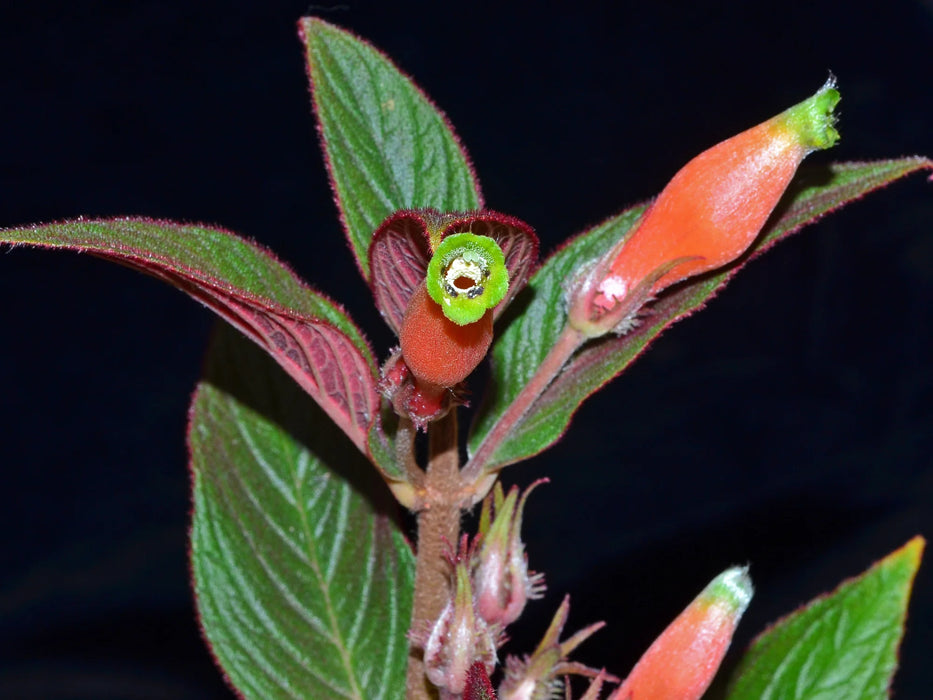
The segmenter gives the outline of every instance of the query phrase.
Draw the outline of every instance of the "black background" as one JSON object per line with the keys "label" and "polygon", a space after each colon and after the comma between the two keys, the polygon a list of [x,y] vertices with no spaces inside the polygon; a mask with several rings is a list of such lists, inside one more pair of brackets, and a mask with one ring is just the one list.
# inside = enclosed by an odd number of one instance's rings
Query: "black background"
{"label": "black background", "polygon": [[[217,224],[260,240],[323,291],[343,301],[382,354],[393,342],[372,307],[341,236],[312,122],[296,18],[312,12],[351,28],[389,53],[446,110],[474,159],[489,206],[529,221],[549,251],[569,235],[655,193],[686,159],[713,143],[770,116],[814,91],[832,69],[842,90],[840,146],[814,163],[933,153],[933,3],[919,0],[882,3],[567,3],[544,5],[369,3],[315,6],[299,2],[6,2],[0,10],[0,225],[15,225],[73,217],[136,214]],[[741,647],[768,621],[859,571],[918,532],[933,533],[933,191],[920,175],[829,217],[750,265],[706,311],[671,330],[625,375],[584,405],[565,439],[539,459],[506,470],[506,483],[551,477],[529,503],[525,526],[532,567],[549,573],[550,591],[515,629],[516,650],[529,651],[564,591],[573,594],[572,627],[605,618],[610,626],[579,652],[578,659],[624,674],[649,641],[713,575],[730,564],[750,562],[758,592],[737,636]],[[199,637],[187,576],[186,535],[189,501],[184,438],[186,410],[213,318],[187,297],[145,277],[89,257],[17,249],[0,255],[0,696],[12,698],[230,698]],[[896,697],[929,698],[933,641],[933,582],[928,566],[919,575]]]}

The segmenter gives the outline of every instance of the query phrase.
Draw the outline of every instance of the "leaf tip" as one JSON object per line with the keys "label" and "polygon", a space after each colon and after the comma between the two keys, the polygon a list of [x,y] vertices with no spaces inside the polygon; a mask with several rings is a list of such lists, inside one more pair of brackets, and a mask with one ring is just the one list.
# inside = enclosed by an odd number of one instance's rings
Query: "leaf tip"
{"label": "leaf tip", "polygon": [[907,566],[913,575],[919,567],[926,544],[925,538],[921,535],[916,535],[905,544],[882,559],[878,565],[894,565],[901,563]]}

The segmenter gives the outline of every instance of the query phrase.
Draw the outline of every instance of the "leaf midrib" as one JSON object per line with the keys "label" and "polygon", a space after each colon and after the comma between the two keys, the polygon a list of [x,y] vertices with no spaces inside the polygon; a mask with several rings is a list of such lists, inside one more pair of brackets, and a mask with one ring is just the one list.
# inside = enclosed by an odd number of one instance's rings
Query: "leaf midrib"
{"label": "leaf midrib", "polygon": [[294,484],[296,500],[296,505],[305,539],[311,568],[313,572],[318,579],[332,631],[332,642],[338,651],[353,693],[352,697],[358,700],[365,700],[358,685],[350,657],[350,652],[340,630],[331,596],[329,581],[323,576],[317,554],[317,549],[314,544],[315,540],[310,525],[310,520],[301,493],[303,479],[296,471]]}

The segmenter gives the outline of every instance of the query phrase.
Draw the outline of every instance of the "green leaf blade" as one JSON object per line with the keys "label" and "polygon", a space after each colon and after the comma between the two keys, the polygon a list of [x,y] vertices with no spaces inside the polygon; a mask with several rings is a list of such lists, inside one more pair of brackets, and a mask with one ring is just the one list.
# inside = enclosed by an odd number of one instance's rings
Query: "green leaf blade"
{"label": "green leaf blade", "polygon": [[923,538],[917,537],[883,559],[861,575],[844,583],[831,594],[817,598],[798,611],[777,622],[754,641],[735,671],[726,696],[728,700],[833,700],[840,698],[855,700],[873,700],[888,697],[897,662],[897,651],[902,638],[910,592],[924,546]]}
{"label": "green leaf blade", "polygon": [[[566,430],[573,415],[585,399],[624,370],[670,325],[702,308],[726,284],[746,262],[779,241],[834,210],[913,172],[933,169],[933,161],[918,156],[899,159],[862,163],[842,163],[816,168],[804,168],[785,195],[759,239],[748,254],[735,265],[674,287],[645,309],[636,328],[623,336],[608,335],[590,342],[576,354],[497,447],[483,468],[493,469],[527,458],[551,446]],[[614,217],[575,238],[545,261],[523,296],[529,301],[521,316],[511,319],[492,347],[493,392],[485,398],[470,435],[470,453],[476,453],[523,386],[527,384],[563,330],[566,322],[565,283],[631,231],[644,207],[635,207]],[[520,297],[514,306],[524,306]]]}
{"label": "green leaf blade", "polygon": [[130,217],[111,219],[86,219],[0,230],[0,243],[32,245],[47,248],[61,248],[79,252],[87,252],[153,274],[160,270],[169,271],[204,286],[256,305],[304,315],[317,316],[342,325],[344,332],[359,334],[334,313],[334,305],[320,295],[308,294],[308,287],[283,263],[270,252],[254,242],[220,228],[167,221]]}
{"label": "green leaf blade", "polygon": [[[492,375],[492,392],[486,396],[471,430],[470,449],[474,453],[501,416],[532,377],[563,330],[566,323],[565,283],[574,277],[582,264],[603,254],[636,223],[644,208],[640,205],[612,218],[572,240],[548,258],[505,313],[503,319],[504,330],[498,331],[491,353]],[[516,433],[494,453],[494,464],[508,464],[540,451],[538,444],[556,440],[562,431],[558,425],[556,434],[548,435],[532,428],[530,438]],[[526,427],[523,421],[518,429]]]}
{"label": "green leaf blade", "polygon": [[371,237],[381,222],[396,210],[434,207],[440,211],[467,211],[481,208],[484,202],[468,156],[443,113],[433,105],[427,96],[382,53],[355,35],[316,18],[303,18],[298,25],[305,46],[313,103],[328,169],[343,223],[358,264],[367,280],[370,275],[367,253]]}
{"label": "green leaf blade", "polygon": [[189,436],[194,480],[194,515],[192,529],[192,561],[202,626],[218,661],[233,685],[248,698],[403,698],[407,657],[405,637],[410,618],[414,571],[413,555],[393,520],[383,511],[391,501],[347,441],[335,442],[326,418],[261,354],[227,329],[213,342],[206,379],[199,387],[192,408]]}
{"label": "green leaf blade", "polygon": [[80,220],[0,231],[0,243],[64,249],[89,253],[159,278],[193,297],[228,321],[269,353],[322,407],[363,453],[371,456],[388,479],[402,478],[398,466],[369,452],[369,434],[380,431],[375,419],[380,404],[376,389],[376,362],[365,338],[341,307],[312,289],[269,252],[255,243],[222,229],[139,218]]}

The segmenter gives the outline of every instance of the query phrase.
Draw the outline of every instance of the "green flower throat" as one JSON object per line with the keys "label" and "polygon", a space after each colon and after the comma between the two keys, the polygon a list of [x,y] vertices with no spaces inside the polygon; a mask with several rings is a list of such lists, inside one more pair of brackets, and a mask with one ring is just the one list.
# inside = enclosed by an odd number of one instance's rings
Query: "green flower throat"
{"label": "green flower throat", "polygon": [[508,290],[509,276],[502,250],[493,238],[466,233],[457,233],[444,238],[438,246],[428,265],[426,285],[430,297],[440,305],[446,317],[459,325],[466,325],[480,320],[486,311],[501,302]]}

